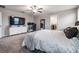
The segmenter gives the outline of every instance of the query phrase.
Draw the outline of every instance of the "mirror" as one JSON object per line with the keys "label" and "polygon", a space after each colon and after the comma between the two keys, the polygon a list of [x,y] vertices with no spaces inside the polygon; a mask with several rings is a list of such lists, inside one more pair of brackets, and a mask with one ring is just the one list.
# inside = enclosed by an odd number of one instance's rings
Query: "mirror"
{"label": "mirror", "polygon": [[45,29],[45,19],[41,19],[40,22],[40,29]]}

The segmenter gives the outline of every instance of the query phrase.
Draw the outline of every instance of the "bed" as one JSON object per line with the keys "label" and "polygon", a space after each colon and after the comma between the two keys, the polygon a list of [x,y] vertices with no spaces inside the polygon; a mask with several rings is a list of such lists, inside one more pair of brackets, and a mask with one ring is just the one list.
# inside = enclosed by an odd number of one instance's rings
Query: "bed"
{"label": "bed", "polygon": [[[39,31],[28,33],[23,41],[22,46],[26,46],[29,50],[33,50],[32,51],[36,49],[42,51],[44,51],[48,53],[74,53],[78,52],[78,49],[76,45],[78,41],[79,42],[77,38],[75,37],[71,38],[73,39],[68,39],[65,35],[63,31],[51,30],[39,30]],[[75,42],[76,42],[76,43],[75,44]]]}

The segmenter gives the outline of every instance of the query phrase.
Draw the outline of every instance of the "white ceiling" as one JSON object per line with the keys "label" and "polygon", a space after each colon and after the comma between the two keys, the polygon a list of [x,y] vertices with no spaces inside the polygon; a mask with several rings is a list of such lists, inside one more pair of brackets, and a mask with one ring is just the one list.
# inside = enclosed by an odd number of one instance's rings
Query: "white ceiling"
{"label": "white ceiling", "polygon": [[[48,14],[54,13],[62,11],[69,9],[76,8],[78,6],[76,5],[36,5],[39,7],[43,8],[43,13],[37,13],[33,15],[35,15]],[[11,10],[18,11],[22,12],[25,11],[25,13],[31,14],[33,13],[26,8],[29,6],[25,5],[6,5],[6,8]]]}

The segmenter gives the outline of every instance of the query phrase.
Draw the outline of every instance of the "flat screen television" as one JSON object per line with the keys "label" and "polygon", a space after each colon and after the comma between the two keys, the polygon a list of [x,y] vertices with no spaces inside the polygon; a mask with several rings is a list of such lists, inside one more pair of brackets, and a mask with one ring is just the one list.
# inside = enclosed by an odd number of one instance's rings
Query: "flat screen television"
{"label": "flat screen television", "polygon": [[25,25],[25,18],[19,17],[14,17],[10,16],[10,26],[13,25]]}

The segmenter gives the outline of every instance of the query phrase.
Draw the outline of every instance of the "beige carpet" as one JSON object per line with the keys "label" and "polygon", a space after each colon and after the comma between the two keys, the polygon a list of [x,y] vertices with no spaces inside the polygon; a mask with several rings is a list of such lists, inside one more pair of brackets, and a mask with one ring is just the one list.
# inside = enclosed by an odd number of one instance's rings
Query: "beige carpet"
{"label": "beige carpet", "polygon": [[22,48],[21,44],[22,46],[22,41],[23,41],[25,36],[27,35],[25,34],[21,34],[19,35],[18,35],[7,37],[0,39],[0,53],[29,53],[30,51],[28,49]]}

